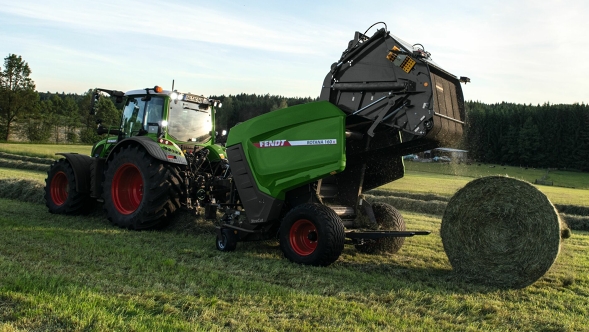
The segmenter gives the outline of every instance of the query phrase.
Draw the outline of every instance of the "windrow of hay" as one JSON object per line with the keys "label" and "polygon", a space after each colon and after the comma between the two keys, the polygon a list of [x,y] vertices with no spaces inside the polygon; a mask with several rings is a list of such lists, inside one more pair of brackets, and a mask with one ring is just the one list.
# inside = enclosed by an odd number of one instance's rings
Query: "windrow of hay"
{"label": "windrow of hay", "polygon": [[380,202],[389,204],[400,210],[406,210],[420,213],[438,215],[442,215],[446,207],[447,202],[437,201],[424,201],[406,198],[402,197],[388,196],[378,196],[370,195],[366,194],[365,197],[367,201],[371,203],[376,202]]}
{"label": "windrow of hay", "polygon": [[50,165],[55,161],[54,159],[26,156],[1,152],[0,153],[0,158],[5,159],[16,160],[25,161],[38,164]]}
{"label": "windrow of hay", "polygon": [[392,196],[424,201],[437,201],[448,202],[451,198],[444,196],[440,195],[431,193],[417,193],[399,192],[387,190],[377,189],[373,189],[366,192],[366,194],[377,196]]}
{"label": "windrow of hay", "polygon": [[589,217],[564,214],[560,214],[561,218],[564,219],[564,220],[570,229],[584,231],[589,231]]}
{"label": "windrow of hay", "polygon": [[44,196],[44,184],[37,181],[25,179],[0,179],[0,197],[14,199],[34,203],[43,204],[45,203]]}
{"label": "windrow of hay", "polygon": [[496,176],[474,179],[455,194],[450,201],[442,218],[441,235],[444,249],[454,270],[459,278],[505,288],[522,288],[532,284],[547,272],[557,257],[560,249],[562,223],[555,208],[545,195],[529,183],[511,178]]}
{"label": "windrow of hay", "polygon": [[19,169],[29,170],[42,171],[46,171],[49,169],[49,165],[43,164],[34,163],[25,161],[17,160],[13,160],[0,158],[0,167]]}
{"label": "windrow of hay", "polygon": [[564,214],[580,216],[589,217],[589,207],[582,206],[570,205],[555,204],[556,207],[559,212]]}

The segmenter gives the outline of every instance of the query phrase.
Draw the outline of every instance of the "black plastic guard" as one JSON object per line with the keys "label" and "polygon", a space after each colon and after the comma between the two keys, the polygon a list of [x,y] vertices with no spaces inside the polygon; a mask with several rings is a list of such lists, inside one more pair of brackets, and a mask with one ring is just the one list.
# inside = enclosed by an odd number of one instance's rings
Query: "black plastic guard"
{"label": "black plastic guard", "polygon": [[241,144],[237,144],[227,148],[226,151],[235,184],[238,191],[241,202],[246,211],[247,218],[250,224],[254,225],[278,220],[284,201],[272,197],[260,191],[253,177],[252,171],[246,157]]}

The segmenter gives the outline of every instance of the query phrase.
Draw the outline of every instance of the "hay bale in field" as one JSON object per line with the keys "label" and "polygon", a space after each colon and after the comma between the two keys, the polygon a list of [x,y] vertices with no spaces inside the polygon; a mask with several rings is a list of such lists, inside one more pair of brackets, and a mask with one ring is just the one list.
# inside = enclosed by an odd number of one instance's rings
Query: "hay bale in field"
{"label": "hay bale in field", "polygon": [[545,195],[529,183],[507,177],[491,176],[473,180],[455,194],[448,204],[442,220],[441,235],[445,251],[455,272],[462,279],[505,288],[522,288],[532,284],[547,272],[557,257],[560,249],[562,223],[555,208]]}

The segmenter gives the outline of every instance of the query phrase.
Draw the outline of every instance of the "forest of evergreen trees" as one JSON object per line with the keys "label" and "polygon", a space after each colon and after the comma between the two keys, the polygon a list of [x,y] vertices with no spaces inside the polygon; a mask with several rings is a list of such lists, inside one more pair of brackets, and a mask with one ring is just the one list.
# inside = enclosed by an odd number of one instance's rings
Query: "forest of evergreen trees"
{"label": "forest of evergreen trees", "polygon": [[509,103],[491,104],[491,105],[478,102],[467,102],[467,125],[466,132],[463,138],[463,148],[469,151],[469,158],[478,161],[516,166],[550,168],[565,168],[589,171],[589,105],[581,104],[564,104],[552,105],[548,103],[535,106]]}

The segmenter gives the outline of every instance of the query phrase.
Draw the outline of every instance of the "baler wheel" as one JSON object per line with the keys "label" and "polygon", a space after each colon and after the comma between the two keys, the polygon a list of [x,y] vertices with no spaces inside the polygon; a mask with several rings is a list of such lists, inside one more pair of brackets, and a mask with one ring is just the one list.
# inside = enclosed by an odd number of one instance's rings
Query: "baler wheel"
{"label": "baler wheel", "polygon": [[104,208],[110,221],[120,227],[134,229],[147,229],[160,227],[166,224],[166,217],[170,215],[180,207],[180,198],[183,192],[183,182],[179,174],[179,170],[177,166],[160,161],[152,157],[142,147],[130,145],[122,148],[117,152],[108,164],[103,185]]}
{"label": "baler wheel", "polygon": [[[378,225],[378,230],[402,231],[406,230],[405,222],[400,212],[389,204],[376,202],[372,204],[373,211]],[[369,241],[371,242],[360,245],[356,245],[356,249],[361,252],[371,254],[375,254],[388,253],[393,254],[399,251],[403,245],[406,237],[387,237]]]}
{"label": "baler wheel", "polygon": [[216,248],[220,251],[227,252],[234,251],[236,248],[238,240],[237,236],[234,230],[225,228],[220,231],[221,232],[220,236],[218,233],[216,240]]}
{"label": "baler wheel", "polygon": [[80,193],[76,190],[76,178],[72,167],[69,162],[64,159],[60,159],[53,164],[48,171],[48,175],[46,180],[45,195],[46,205],[51,213],[62,214],[76,214],[88,212],[90,198],[88,194]]}
{"label": "baler wheel", "polygon": [[323,266],[329,265],[338,259],[344,247],[345,234],[344,233],[344,227],[340,218],[333,210],[323,205],[315,203],[305,203],[294,208],[286,214],[281,224],[279,235],[281,248],[286,258],[296,263],[308,265]]}

